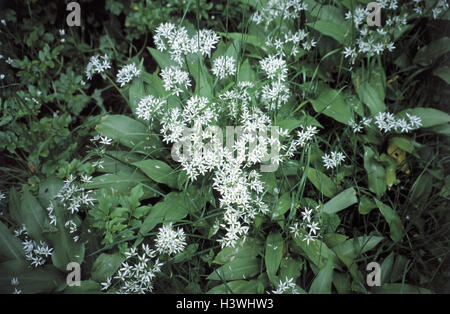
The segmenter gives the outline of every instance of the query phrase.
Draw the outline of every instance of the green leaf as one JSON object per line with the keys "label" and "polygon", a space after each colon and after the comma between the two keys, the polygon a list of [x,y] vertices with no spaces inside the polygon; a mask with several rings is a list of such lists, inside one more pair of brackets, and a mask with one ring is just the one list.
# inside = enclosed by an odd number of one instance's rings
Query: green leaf
{"label": "green leaf", "polygon": [[212,272],[207,278],[209,280],[214,280],[225,281],[250,278],[258,274],[260,270],[260,262],[258,258],[254,257],[248,258],[236,258],[220,267]]}
{"label": "green leaf", "polygon": [[139,162],[131,163],[140,169],[150,178],[154,181],[160,183],[166,184],[170,187],[175,188],[177,187],[177,174],[170,166],[163,162],[158,160],[151,160],[147,159]]}
{"label": "green leaf", "polygon": [[381,213],[388,223],[390,227],[390,234],[391,238],[394,242],[398,242],[402,239],[404,232],[403,226],[400,218],[394,210],[390,207],[384,204],[377,199],[374,198],[374,200]]}
{"label": "green leaf", "polygon": [[332,262],[328,261],[325,266],[321,269],[320,270],[316,277],[313,281],[311,285],[309,293],[312,294],[330,294],[331,292],[331,286],[333,278],[333,266]]}
{"label": "green leaf", "polygon": [[277,232],[278,233],[270,233],[266,240],[265,255],[265,259],[266,271],[269,278],[272,284],[276,284],[275,276],[277,272],[282,258],[283,250],[283,239],[281,234]]}
{"label": "green leaf", "polygon": [[361,101],[369,108],[371,115],[375,115],[379,112],[386,111],[386,106],[384,102],[386,93],[386,76],[383,67],[376,67],[363,75],[362,69],[359,69],[353,72],[352,73],[352,78],[356,93],[357,93]]}
{"label": "green leaf", "polygon": [[450,51],[450,37],[443,37],[432,42],[426,46],[420,49],[415,56],[413,62],[422,66],[429,66],[435,62],[439,57]]}
{"label": "green leaf", "polygon": [[20,240],[14,236],[2,222],[0,222],[0,259],[2,261],[15,259],[18,260],[25,260],[25,254]]}
{"label": "green leaf", "polygon": [[148,50],[157,63],[160,67],[162,69],[169,66],[175,66],[177,65],[175,61],[171,60],[170,55],[167,53],[165,53],[153,48],[147,47]]}
{"label": "green leaf", "polygon": [[326,266],[327,260],[329,260],[333,262],[336,267],[338,262],[338,261],[335,253],[330,249],[328,247],[325,243],[321,241],[316,239],[308,244],[303,240],[298,238],[294,238],[294,242],[301,250],[299,253],[306,256],[309,260],[311,262],[315,265],[320,269]]}
{"label": "green leaf", "polygon": [[158,142],[150,142],[148,139],[148,132],[144,124],[126,116],[122,115],[107,115],[101,118],[101,122],[96,127],[96,129],[101,135],[106,136],[123,145],[136,151],[141,150],[146,146],[150,146],[156,150]]}
{"label": "green leaf", "polygon": [[102,253],[95,261],[92,266],[91,273],[91,278],[98,282],[102,282],[106,281],[108,277],[112,277],[116,272],[125,259],[120,253],[108,254]]}
{"label": "green leaf", "polygon": [[141,228],[139,232],[143,234],[147,233],[153,229],[157,224],[161,223],[165,223],[176,222],[182,219],[187,216],[188,212],[187,207],[188,201],[185,193],[181,193],[171,192],[161,201],[154,205],[149,214],[145,219]]}
{"label": "green leaf", "polygon": [[344,44],[347,35],[349,31],[347,30],[349,29],[346,24],[342,23],[343,24],[338,24],[332,21],[321,19],[323,20],[319,20],[312,23],[307,23],[307,25],[318,31],[323,34],[331,37],[341,44]]}
{"label": "green leaf", "polygon": [[356,203],[357,203],[358,200],[356,196],[356,192],[354,188],[349,188],[340,193],[323,205],[322,211],[329,214],[338,212]]}
{"label": "green leaf", "polygon": [[236,280],[232,281],[214,287],[207,292],[207,294],[257,294],[258,280],[252,280],[248,281],[244,280]]}
{"label": "green leaf", "polygon": [[310,102],[312,103],[314,110],[318,113],[322,113],[332,118],[337,121],[347,125],[349,125],[350,120],[353,119],[353,115],[350,104],[349,106],[341,93],[335,90],[325,86],[324,85],[317,99],[311,99]]}
{"label": "green leaf", "polygon": [[230,247],[228,246],[224,248],[218,253],[213,262],[214,263],[222,265],[231,261],[237,258],[247,258],[256,257],[259,253],[263,251],[263,247],[262,243],[258,240],[254,238],[249,237],[244,240],[240,238],[236,243],[234,247]]}
{"label": "green leaf", "polygon": [[379,236],[371,236],[366,235],[346,240],[346,241],[336,246],[332,249],[337,255],[340,258],[344,256],[352,260],[354,260],[363,254],[371,250],[379,244],[384,238]]}
{"label": "green leaf", "polygon": [[307,172],[307,176],[311,183],[322,193],[326,196],[328,197],[332,197],[337,194],[338,189],[337,187],[331,179],[326,175],[318,170],[317,170],[313,168],[307,168],[308,174]]}
{"label": "green leaf", "polygon": [[302,266],[304,263],[303,261],[301,262],[291,257],[285,257],[287,258],[283,258],[280,264],[280,278],[284,279],[287,278],[293,278],[295,282],[295,280],[300,277],[301,273]]}
{"label": "green leaf", "polygon": [[22,195],[21,202],[21,206],[19,210],[19,214],[21,218],[21,222],[25,225],[28,233],[35,241],[39,241],[44,240],[42,233],[48,229],[50,225],[49,225],[47,213],[45,211],[33,195],[27,190],[25,190]]}
{"label": "green leaf", "polygon": [[[69,230],[65,227],[66,217],[66,210],[57,203],[55,203],[53,213],[56,217],[56,231],[48,233],[47,237],[54,250],[51,258],[54,266],[65,273],[67,265],[71,262],[76,262],[80,264],[83,262],[85,250],[83,241],[74,242],[72,234],[70,235]],[[63,183],[60,179],[54,178],[49,178],[41,184],[39,192],[39,198],[42,203],[49,204],[53,197],[56,195],[63,185]]]}
{"label": "green leaf", "polygon": [[448,84],[450,84],[450,67],[445,65],[443,66],[441,66],[435,69],[433,72],[434,75],[439,77],[443,80]]}
{"label": "green leaf", "polygon": [[347,294],[351,293],[351,287],[350,278],[349,274],[345,273],[334,272],[333,275],[333,283],[339,295],[340,294]]}
{"label": "green leaf", "polygon": [[286,213],[291,207],[291,201],[289,192],[286,192],[279,198],[272,212],[272,219],[276,220],[277,219],[278,219]]}
{"label": "green leaf", "polygon": [[376,155],[372,148],[368,147],[369,146],[364,146],[364,167],[368,176],[369,190],[376,194],[379,198],[385,193],[386,189],[386,183],[385,170],[382,164],[375,159]]}
{"label": "green leaf", "polygon": [[210,99],[213,97],[213,89],[212,78],[202,60],[193,60],[189,62],[189,70],[190,74],[194,77],[195,83],[195,94],[197,95],[206,97]]}
{"label": "green leaf", "polygon": [[141,183],[145,183],[144,190],[149,187],[154,189],[149,192],[148,190],[146,196],[151,197],[161,195],[161,193],[158,193],[156,185],[154,188],[146,176],[139,172],[134,172],[132,173],[108,174],[101,175],[93,178],[91,183],[82,184],[85,189],[100,189],[104,188],[113,190],[117,193],[119,192],[124,193],[128,193],[131,189],[133,187]]}
{"label": "green leaf", "polygon": [[14,290],[10,284],[11,278],[16,277],[19,281],[18,289],[22,291],[23,294],[27,294],[50,293],[54,291],[65,284],[65,275],[52,265],[45,265],[38,268],[32,269],[29,267],[29,263],[25,261],[11,260],[0,264],[0,294],[5,293],[11,294]]}
{"label": "green leaf", "polygon": [[251,67],[248,59],[246,59],[239,68],[238,79],[239,82],[244,81],[250,81],[252,82],[256,80],[256,75],[252,68]]}
{"label": "green leaf", "polygon": [[450,122],[450,115],[445,112],[432,108],[417,107],[415,108],[407,109],[399,113],[398,116],[403,116],[407,113],[411,115],[415,115],[420,117],[422,121],[422,127],[426,128],[435,126],[443,124]]}
{"label": "green leaf", "polygon": [[371,210],[377,207],[375,203],[369,198],[365,196],[362,196],[360,199],[360,203],[358,209],[359,213],[363,215],[369,214]]}

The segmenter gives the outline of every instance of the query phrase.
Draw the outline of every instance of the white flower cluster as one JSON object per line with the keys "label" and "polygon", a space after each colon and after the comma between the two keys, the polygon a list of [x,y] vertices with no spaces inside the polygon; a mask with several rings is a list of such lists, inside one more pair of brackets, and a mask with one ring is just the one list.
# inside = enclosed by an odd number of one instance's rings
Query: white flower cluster
{"label": "white flower cluster", "polygon": [[147,121],[153,121],[156,115],[159,115],[161,110],[162,106],[166,104],[166,100],[149,95],[140,100],[140,101],[137,106],[136,111],[136,115],[140,118]]}
{"label": "white flower cluster", "polygon": [[183,88],[186,89],[192,85],[190,81],[188,72],[183,71],[179,67],[175,66],[170,66],[163,69],[160,74],[162,78],[164,83],[164,87],[166,91],[171,91],[175,95],[179,96],[180,93],[183,92]]}
{"label": "white flower cluster", "polygon": [[173,24],[168,22],[160,25],[155,32],[154,39],[157,49],[161,51],[168,51],[172,60],[182,66],[183,62],[183,57],[190,53],[194,54],[199,53],[203,56],[210,57],[212,49],[214,49],[216,44],[219,42],[220,38],[213,30],[199,30],[196,35],[190,37],[185,27],[181,26],[178,27]]}
{"label": "white flower cluster", "polygon": [[339,166],[345,159],[345,157],[343,153],[341,152],[332,152],[329,154],[324,154],[322,157],[323,162],[325,167],[328,169],[333,169]]}
{"label": "white flower cluster", "polygon": [[[69,178],[64,181],[65,183],[58,193],[55,197],[68,212],[73,215],[79,212],[83,205],[94,205],[95,198],[89,197],[93,190],[87,190],[76,183],[76,178],[71,174]],[[77,232],[77,225],[72,221],[74,220],[70,220],[65,222],[65,226],[71,234]],[[76,235],[72,238],[75,242],[79,240],[79,236]]]}
{"label": "white flower cluster", "polygon": [[[160,271],[161,273],[161,268],[164,264],[159,261],[159,259],[153,260],[156,255],[156,251],[150,249],[148,245],[142,244],[142,255],[139,255],[137,250],[134,246],[125,255],[127,256],[126,261],[122,263],[121,267],[114,278],[108,277],[105,283],[101,283],[102,287],[101,291],[106,291],[112,287],[119,286],[115,292],[127,294],[140,294],[151,293],[153,290],[153,280]],[[118,282],[114,284],[112,283],[112,279],[116,279]]]}
{"label": "white flower cluster", "polygon": [[267,77],[272,81],[270,83],[266,84],[262,87],[261,100],[269,111],[278,109],[289,100],[290,94],[289,88],[285,81],[287,77],[287,66],[285,60],[283,60],[281,56],[270,55],[259,62],[261,66]]}
{"label": "white flower cluster", "polygon": [[120,87],[124,86],[131,81],[134,77],[139,77],[141,70],[137,68],[135,64],[128,64],[118,71],[117,76],[117,82],[120,83]]}
{"label": "white flower cluster", "polygon": [[302,241],[306,241],[308,245],[312,241],[319,237],[319,233],[320,229],[319,226],[319,222],[316,217],[315,213],[318,212],[319,206],[314,209],[305,208],[302,213],[302,219],[300,222],[296,221],[289,228],[290,233],[296,238],[303,237]]}
{"label": "white flower cluster", "polygon": [[288,20],[292,20],[300,17],[301,12],[308,10],[308,5],[304,1],[298,0],[269,0],[266,4],[262,6],[258,5],[258,10],[254,13],[251,20],[257,24],[263,24],[267,30],[272,21]]}
{"label": "white flower cluster", "polygon": [[212,70],[214,75],[220,79],[223,79],[228,76],[234,75],[236,72],[236,66],[234,57],[228,56],[220,56],[213,60],[213,66]]}
{"label": "white flower cluster", "polygon": [[442,12],[447,12],[448,8],[449,10],[449,5],[447,1],[448,0],[439,0],[435,8],[434,7],[432,11],[433,17],[434,19],[438,19],[441,16]]}
{"label": "white flower cluster", "polygon": [[100,74],[107,70],[111,68],[109,57],[105,54],[104,56],[96,55],[92,56],[87,66],[86,65],[85,73],[88,80],[91,80],[94,74]]}
{"label": "white flower cluster", "polygon": [[299,47],[301,42],[303,42],[301,45],[304,50],[309,51],[316,46],[317,42],[313,39],[304,40],[310,35],[307,31],[303,30],[299,30],[295,33],[293,33],[289,30],[285,35],[284,33],[284,38],[274,38],[270,36],[266,39],[265,45],[270,49],[272,49],[278,52],[283,56],[287,56],[286,55],[289,50],[288,56],[296,56],[300,53]]}
{"label": "white flower cluster", "polygon": [[47,257],[53,255],[53,248],[50,248],[47,243],[41,240],[39,244],[29,237],[26,227],[22,224],[22,228],[14,231],[15,236],[22,240],[22,245],[25,252],[25,256],[26,260],[30,261],[32,266],[37,267],[45,264]]}
{"label": "white flower cluster", "polygon": [[379,0],[377,2],[381,8],[387,10],[387,19],[384,27],[377,27],[373,31],[369,28],[366,22],[368,16],[370,12],[365,8],[358,7],[352,12],[347,12],[345,16],[347,20],[352,19],[354,27],[359,34],[359,36],[356,41],[356,46],[352,46],[344,47],[343,53],[345,58],[349,58],[351,63],[354,64],[358,56],[363,55],[371,57],[371,56],[380,55],[386,50],[392,52],[395,48],[394,42],[392,40],[396,32],[405,28],[407,21],[408,14],[401,15],[395,15],[395,11],[398,7],[398,0]]}
{"label": "white flower cluster", "polygon": [[296,287],[296,285],[293,278],[287,278],[286,276],[285,281],[282,281],[281,278],[277,288],[277,289],[272,291],[273,294],[298,294],[300,293]]}
{"label": "white flower cluster", "polygon": [[354,133],[358,133],[362,131],[364,127],[370,127],[371,125],[375,125],[379,131],[386,133],[394,131],[400,133],[407,133],[421,127],[422,125],[422,121],[420,117],[415,115],[411,115],[406,112],[406,118],[396,118],[392,113],[386,112],[380,112],[373,118],[364,117],[360,122],[356,122],[352,119],[349,123],[352,128]]}
{"label": "white flower cluster", "polygon": [[19,283],[20,283],[18,278],[17,277],[13,277],[12,279],[11,277],[10,285],[14,288],[14,292],[13,290],[12,294],[21,294],[22,292],[19,288],[18,290]]}
{"label": "white flower cluster", "polygon": [[165,225],[159,229],[156,240],[156,251],[161,254],[166,254],[170,255],[178,253],[183,251],[186,245],[186,237],[183,229],[181,228],[174,230],[172,223],[168,223],[170,224]]}

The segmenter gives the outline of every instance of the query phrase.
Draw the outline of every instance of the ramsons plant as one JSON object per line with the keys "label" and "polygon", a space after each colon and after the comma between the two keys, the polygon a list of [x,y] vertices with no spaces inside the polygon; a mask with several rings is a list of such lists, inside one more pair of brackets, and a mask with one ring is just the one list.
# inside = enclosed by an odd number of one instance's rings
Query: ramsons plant
{"label": "ramsons plant", "polygon": [[[134,2],[128,7],[120,1],[106,1],[107,9],[117,17],[124,13],[135,34],[128,33],[128,39],[137,39],[145,28],[135,16],[148,15],[152,43],[134,56],[126,56],[115,50],[95,50],[85,58],[85,68],[73,73],[79,86],[107,84],[121,109],[102,110],[94,120],[95,128],[83,127],[91,135],[79,157],[62,170],[53,167],[36,187],[0,192],[0,208],[4,208],[0,228],[0,287],[7,292],[204,293],[428,293],[436,290],[437,269],[446,267],[448,235],[445,203],[450,186],[445,173],[447,151],[440,142],[448,132],[449,115],[424,103],[423,98],[411,98],[421,87],[422,72],[448,85],[446,36],[429,43],[411,41],[427,29],[423,22],[448,24],[448,1],[376,1],[383,13],[381,26],[368,26],[368,1],[271,0],[267,1],[237,1],[245,10],[239,24],[229,24],[238,14],[228,2],[210,6],[202,2],[183,4],[182,13],[157,5],[168,17],[162,22],[145,10],[133,12]],[[74,261],[82,266],[81,286],[67,286],[65,279],[66,265]],[[381,287],[370,287],[366,279],[366,265],[372,261],[381,264]],[[227,14],[214,23],[210,15],[218,7],[224,7]]]}

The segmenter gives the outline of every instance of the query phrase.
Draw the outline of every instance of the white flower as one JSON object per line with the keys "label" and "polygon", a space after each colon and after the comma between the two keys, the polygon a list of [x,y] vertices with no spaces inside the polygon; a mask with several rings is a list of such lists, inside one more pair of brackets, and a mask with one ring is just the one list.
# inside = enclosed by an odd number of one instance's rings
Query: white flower
{"label": "white flower", "polygon": [[288,70],[286,65],[286,61],[281,58],[274,55],[270,55],[262,60],[260,62],[261,67],[264,71],[269,79],[276,79],[279,81],[285,81],[285,80],[287,76],[287,72]]}
{"label": "white flower", "polygon": [[17,277],[13,277],[11,280],[10,285],[13,286],[17,286],[19,285],[19,281]]}
{"label": "white flower", "polygon": [[111,67],[110,61],[108,56],[105,54],[104,56],[96,55],[92,56],[85,70],[85,73],[88,80],[91,80],[93,75],[97,73],[97,74],[101,74],[102,73]]}
{"label": "white flower", "polygon": [[183,229],[179,228],[176,230],[174,230],[171,223],[160,228],[157,235],[156,244],[156,250],[161,254],[167,254],[172,255],[183,251],[186,245],[186,238]]}
{"label": "white flower", "polygon": [[174,66],[170,66],[163,69],[160,74],[162,78],[164,83],[164,87],[166,91],[171,91],[178,96],[183,91],[182,88],[187,89],[191,85],[188,72],[183,71],[178,67]]}
{"label": "white flower", "polygon": [[120,87],[124,86],[131,81],[134,77],[139,77],[141,70],[136,68],[135,64],[129,64],[120,69],[117,75],[117,82],[120,83]]}
{"label": "white flower", "polygon": [[140,100],[140,101],[137,106],[136,111],[136,115],[140,118],[147,121],[153,121],[153,118],[157,115],[159,115],[161,110],[162,106],[166,104],[166,100],[149,95]]}
{"label": "white flower", "polygon": [[236,71],[235,59],[233,57],[227,56],[220,56],[213,61],[213,66],[212,70],[215,76],[216,76],[220,79],[224,79],[225,77],[234,75]]}
{"label": "white flower", "polygon": [[0,191],[0,201],[6,198],[5,194]]}
{"label": "white flower", "polygon": [[345,156],[340,152],[332,152],[329,154],[324,154],[322,157],[323,162],[325,167],[328,169],[336,168],[338,166],[345,160]]}

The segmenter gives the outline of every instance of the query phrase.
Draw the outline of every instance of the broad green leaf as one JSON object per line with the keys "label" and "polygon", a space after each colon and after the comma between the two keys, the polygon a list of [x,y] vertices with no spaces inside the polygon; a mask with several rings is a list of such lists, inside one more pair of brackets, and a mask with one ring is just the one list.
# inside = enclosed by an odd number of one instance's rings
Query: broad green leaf
{"label": "broad green leaf", "polygon": [[409,153],[413,153],[414,151],[414,147],[410,139],[405,137],[394,137],[389,140],[394,143],[401,149]]}
{"label": "broad green leaf", "polygon": [[148,233],[150,231],[159,223],[166,223],[175,222],[180,220],[186,217],[188,213],[187,206],[188,200],[184,193],[170,192],[164,199],[153,206],[148,215],[145,219],[141,228],[139,232],[142,234]]}
{"label": "broad green leaf", "polygon": [[193,244],[189,244],[183,251],[176,254],[173,258],[173,263],[178,263],[183,262],[190,259],[194,254],[197,250],[199,246],[199,243],[191,243]]}
{"label": "broad green leaf", "polygon": [[344,256],[348,258],[353,260],[365,253],[371,250],[379,244],[384,238],[379,236],[371,236],[365,235],[355,238],[349,239],[342,243],[336,246],[332,249],[340,258]]}
{"label": "broad green leaf", "polygon": [[262,253],[263,249],[263,244],[258,240],[254,238],[249,237],[244,240],[243,239],[239,239],[234,247],[227,246],[220,251],[215,258],[213,262],[222,265],[226,263],[231,261],[236,258],[245,258],[256,257],[260,253]]}
{"label": "broad green leaf", "polygon": [[171,60],[170,55],[167,53],[165,53],[153,48],[147,47],[148,50],[157,63],[160,67],[160,68],[164,68],[170,66],[175,66],[177,65],[175,61]]}
{"label": "broad green leaf", "polygon": [[106,281],[108,277],[112,277],[117,271],[122,263],[125,259],[120,253],[108,254],[102,253],[95,261],[92,266],[91,273],[91,279],[92,279],[98,282],[102,282]]}
{"label": "broad green leaf", "polygon": [[419,116],[421,119],[422,127],[426,128],[435,126],[443,124],[450,122],[450,116],[448,113],[432,108],[417,107],[415,108],[407,109],[398,114],[398,116],[405,116],[406,113],[413,115]]}
{"label": "broad green leaf", "polygon": [[270,233],[266,240],[265,253],[265,259],[266,271],[270,281],[274,284],[276,283],[275,276],[277,272],[282,258],[283,252],[283,239],[281,234],[277,232],[278,233]]}
{"label": "broad green leaf", "polygon": [[260,260],[254,256],[249,258],[236,258],[220,267],[212,272],[207,278],[209,280],[230,281],[228,280],[248,279],[258,274],[260,270]]}
{"label": "broad green leaf", "polygon": [[363,215],[369,214],[371,210],[377,207],[375,203],[369,198],[365,196],[362,196],[360,199],[360,203],[358,209],[359,213]]}
{"label": "broad green leaf", "polygon": [[255,81],[256,77],[256,75],[252,68],[251,67],[248,59],[246,59],[242,64],[239,69],[238,77],[238,81],[240,82],[245,81],[251,81],[251,82]]}
{"label": "broad green leaf", "polygon": [[415,56],[413,62],[422,66],[429,66],[435,62],[439,57],[450,51],[450,37],[442,37],[432,42],[426,46],[420,49]]}
{"label": "broad green leaf", "polygon": [[157,196],[162,194],[158,191],[156,186],[154,186],[146,176],[139,172],[135,172],[131,173],[107,174],[98,176],[93,178],[91,183],[86,183],[82,186],[87,189],[103,189],[101,188],[113,189],[117,193],[121,192],[124,193],[128,193],[131,189],[133,187],[140,183],[144,184],[143,188],[146,193],[145,195],[148,197],[152,197]]}
{"label": "broad green leaf", "polygon": [[[308,243],[300,238],[294,238],[294,242],[299,249],[302,249],[298,252],[306,256],[309,260],[311,262],[315,265],[320,269],[326,266],[327,260],[331,260],[337,268],[338,262],[336,255],[331,249],[329,249],[325,243],[321,241],[316,239]],[[295,250],[295,247],[292,248]]]}
{"label": "broad green leaf", "polygon": [[274,219],[278,219],[284,215],[291,207],[291,200],[289,192],[286,192],[278,199],[272,212],[272,218]]}
{"label": "broad green leaf", "polygon": [[345,273],[334,272],[333,275],[333,284],[337,290],[338,294],[347,294],[351,293],[351,287],[350,278],[349,274]]}
{"label": "broad green leaf", "polygon": [[137,151],[146,149],[150,151],[160,149],[162,146],[161,142],[154,137],[149,137],[147,128],[140,122],[123,115],[108,115],[101,118],[100,124],[96,125],[96,130],[102,135],[112,139],[112,140],[132,149],[133,151]]}
{"label": "broad green leaf", "polygon": [[326,196],[328,197],[332,197],[337,194],[338,189],[337,187],[331,179],[326,175],[318,170],[317,170],[313,168],[307,168],[308,174],[307,172],[307,176],[311,183],[322,193]]}
{"label": "broad green leaf", "polygon": [[362,103],[366,105],[369,109],[371,114],[374,115],[379,112],[386,111],[386,106],[384,102],[386,93],[386,76],[383,68],[377,67],[363,74],[361,69],[352,72],[352,78],[355,90],[359,97]]}
{"label": "broad green leaf", "polygon": [[322,210],[323,212],[331,214],[332,213],[336,213],[356,203],[357,203],[358,200],[356,196],[356,192],[354,188],[349,188],[340,193],[323,205]]}
{"label": "broad green leaf", "polygon": [[[69,230],[65,227],[66,217],[66,210],[57,203],[53,203],[54,208],[53,213],[56,217],[56,231],[48,233],[47,237],[53,249],[53,253],[51,257],[54,266],[58,268],[61,271],[66,272],[67,263],[76,262],[80,264],[83,262],[85,250],[83,241],[74,242],[73,235],[70,235]],[[63,185],[63,183],[60,179],[54,178],[49,178],[41,184],[39,192],[39,198],[42,203],[48,206],[53,197],[56,195]]]}
{"label": "broad green leaf", "polygon": [[439,77],[443,80],[448,84],[450,84],[450,67],[445,65],[444,65],[435,69],[433,72],[434,75]]}
{"label": "broad green leaf", "polygon": [[375,159],[376,155],[373,149],[367,146],[364,146],[364,167],[368,176],[369,189],[379,197],[380,197],[385,193],[386,189],[386,183],[385,170],[382,164]]}
{"label": "broad green leaf", "polygon": [[248,281],[244,280],[234,280],[236,281],[231,281],[217,286],[209,290],[206,294],[257,294],[257,290],[258,282],[257,280],[252,280]]}
{"label": "broad green leaf", "polygon": [[10,284],[12,278],[14,277],[19,280],[19,284],[18,289],[24,294],[28,294],[49,293],[53,292],[65,284],[65,275],[52,265],[46,265],[35,268],[29,268],[29,262],[16,260],[9,260],[11,261],[4,262],[0,264],[0,294],[5,293],[10,294],[15,290]]}
{"label": "broad green leaf", "polygon": [[319,270],[319,271],[316,277],[313,281],[310,288],[309,293],[312,294],[330,294],[331,292],[331,286],[333,278],[333,263],[329,261],[324,265],[326,266]]}
{"label": "broad green leaf", "polygon": [[338,24],[332,21],[323,19],[311,23],[307,23],[307,25],[318,31],[323,34],[331,37],[341,44],[344,44],[346,37],[349,32],[349,29],[346,24],[342,23],[343,24]]}
{"label": "broad green leaf", "polygon": [[381,275],[381,282],[382,284],[387,283],[389,282],[390,276],[393,266],[395,258],[395,253],[393,252],[391,252],[384,260],[382,264],[381,265],[380,271]]}
{"label": "broad green leaf", "polygon": [[303,263],[291,257],[286,257],[281,260],[280,267],[280,279],[291,278],[295,280],[300,277]]}
{"label": "broad green leaf", "polygon": [[21,218],[21,222],[25,225],[28,233],[35,241],[39,241],[44,240],[42,233],[48,230],[50,226],[49,223],[47,214],[40,204],[32,194],[27,190],[25,190],[22,195],[21,201],[21,205],[19,210],[19,214]]}
{"label": "broad green leaf", "polygon": [[170,166],[163,162],[158,160],[151,160],[147,159],[143,161],[132,163],[137,167],[143,171],[146,175],[154,181],[160,183],[166,184],[170,187],[175,188],[177,187],[177,174]]}
{"label": "broad green leaf", "polygon": [[14,236],[2,222],[0,222],[0,260],[4,261],[13,259],[18,260],[25,260],[25,254],[20,240]]}
{"label": "broad green leaf", "polygon": [[206,97],[210,99],[213,97],[213,81],[212,77],[209,72],[202,60],[195,59],[189,62],[189,70],[190,74],[194,77],[195,85],[195,94],[197,95]]}
{"label": "broad green leaf", "polygon": [[384,204],[377,199],[375,197],[374,200],[381,213],[388,223],[390,227],[390,234],[391,238],[394,242],[398,242],[402,239],[404,232],[402,223],[400,218],[394,210],[390,207]]}
{"label": "broad green leaf", "polygon": [[312,103],[314,110],[318,113],[322,113],[332,118],[337,121],[347,125],[349,125],[349,122],[353,119],[353,115],[350,104],[349,106],[341,93],[335,90],[325,86],[324,85],[317,99],[311,99],[310,102]]}

